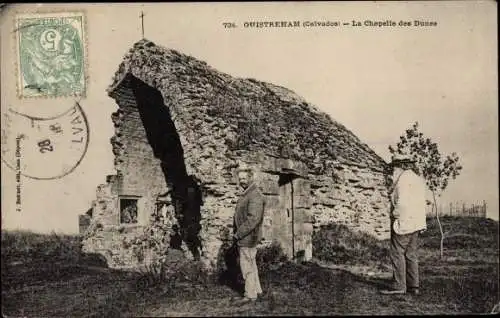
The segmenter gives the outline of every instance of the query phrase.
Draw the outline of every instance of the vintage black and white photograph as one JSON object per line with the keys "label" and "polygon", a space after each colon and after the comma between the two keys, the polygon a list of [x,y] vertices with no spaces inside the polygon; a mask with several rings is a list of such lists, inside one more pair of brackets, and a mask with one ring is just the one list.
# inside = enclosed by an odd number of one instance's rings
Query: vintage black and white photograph
{"label": "vintage black and white photograph", "polygon": [[1,255],[2,317],[130,317],[414,315],[498,314],[500,310],[499,276],[498,105],[497,3],[492,1],[242,2],[1,4],[0,8],[1,196]]}

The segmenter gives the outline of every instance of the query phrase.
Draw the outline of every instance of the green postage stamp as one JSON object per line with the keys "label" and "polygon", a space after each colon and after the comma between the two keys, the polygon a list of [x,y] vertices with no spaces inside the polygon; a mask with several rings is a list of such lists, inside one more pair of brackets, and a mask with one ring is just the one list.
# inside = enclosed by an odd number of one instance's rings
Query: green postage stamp
{"label": "green postage stamp", "polygon": [[85,17],[83,13],[69,12],[58,12],[56,13],[31,13],[17,14],[15,24],[18,59],[18,94],[19,98],[42,97],[85,96],[86,84],[86,64]]}

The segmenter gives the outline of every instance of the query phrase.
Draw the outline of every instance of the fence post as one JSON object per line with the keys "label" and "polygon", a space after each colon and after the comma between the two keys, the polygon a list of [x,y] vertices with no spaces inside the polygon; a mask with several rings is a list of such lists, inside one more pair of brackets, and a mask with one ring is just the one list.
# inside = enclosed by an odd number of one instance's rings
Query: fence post
{"label": "fence post", "polygon": [[486,213],[487,209],[486,202],[487,201],[483,200],[483,208],[482,215],[483,213],[483,218],[486,218]]}

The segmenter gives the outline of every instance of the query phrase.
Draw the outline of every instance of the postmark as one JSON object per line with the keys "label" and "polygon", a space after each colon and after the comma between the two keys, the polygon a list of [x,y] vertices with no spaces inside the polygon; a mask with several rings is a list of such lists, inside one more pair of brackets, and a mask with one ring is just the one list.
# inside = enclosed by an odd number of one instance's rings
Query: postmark
{"label": "postmark", "polygon": [[62,178],[76,169],[83,159],[87,151],[89,140],[89,126],[84,111],[77,101],[74,106],[58,115],[44,118],[31,116],[11,109],[2,114],[2,133],[1,144],[2,160],[7,166],[16,171],[16,173],[33,179],[46,180]]}
{"label": "postmark", "polygon": [[47,97],[85,96],[86,88],[86,52],[85,15],[81,12],[57,12],[55,13],[24,13],[16,15],[15,22],[15,29],[17,52],[17,74],[18,98]]}

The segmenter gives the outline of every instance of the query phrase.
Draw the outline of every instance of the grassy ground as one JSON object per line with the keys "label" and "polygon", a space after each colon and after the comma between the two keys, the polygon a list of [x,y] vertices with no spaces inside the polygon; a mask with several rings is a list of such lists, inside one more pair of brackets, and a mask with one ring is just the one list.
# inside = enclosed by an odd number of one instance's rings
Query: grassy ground
{"label": "grassy ground", "polygon": [[335,226],[325,227],[314,237],[315,254],[319,259],[303,264],[285,262],[261,265],[261,281],[266,294],[261,301],[253,305],[235,306],[230,299],[238,293],[229,287],[214,281],[197,282],[181,281],[174,285],[162,284],[149,288],[138,287],[140,275],[101,267],[99,259],[81,255],[78,251],[79,241],[71,237],[44,236],[27,233],[2,233],[2,315],[7,316],[88,316],[92,317],[145,316],[317,315],[356,314],[368,315],[403,314],[457,314],[490,312],[495,304],[499,302],[498,275],[498,222],[471,218],[444,218],[443,222],[444,230],[452,230],[445,242],[444,259],[439,258],[439,232],[434,222],[429,220],[429,229],[423,236],[420,250],[422,291],[421,296],[385,296],[378,293],[390,276],[385,242],[377,242]]}

